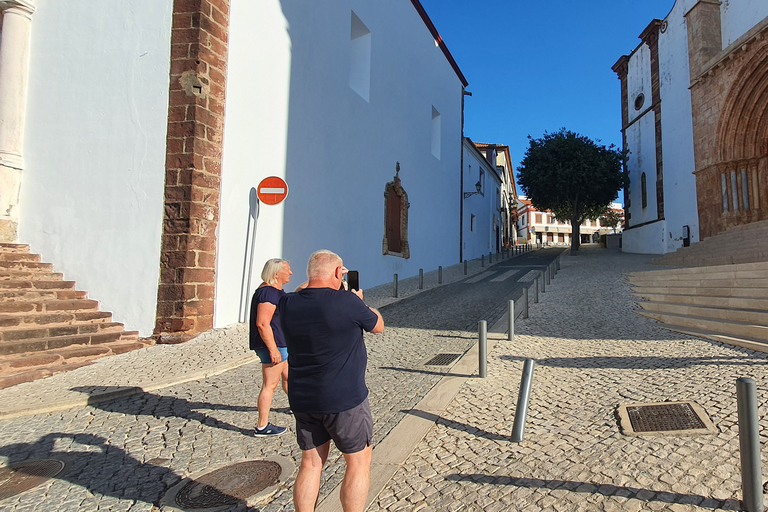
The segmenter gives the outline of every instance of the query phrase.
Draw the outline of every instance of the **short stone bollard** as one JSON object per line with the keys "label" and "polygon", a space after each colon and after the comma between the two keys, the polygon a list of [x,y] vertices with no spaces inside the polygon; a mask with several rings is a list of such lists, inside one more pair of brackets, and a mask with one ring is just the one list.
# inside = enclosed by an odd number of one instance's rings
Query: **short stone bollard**
{"label": "short stone bollard", "polygon": [[482,378],[486,378],[487,374],[487,323],[484,319],[478,322],[479,344],[479,376]]}
{"label": "short stone bollard", "polygon": [[397,298],[398,296],[398,274],[394,274],[393,277],[393,297]]}

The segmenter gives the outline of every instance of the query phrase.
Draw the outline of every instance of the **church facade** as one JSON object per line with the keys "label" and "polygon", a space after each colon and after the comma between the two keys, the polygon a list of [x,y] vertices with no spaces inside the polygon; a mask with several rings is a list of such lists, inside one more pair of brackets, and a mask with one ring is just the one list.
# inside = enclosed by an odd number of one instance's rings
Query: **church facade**
{"label": "church facade", "polygon": [[677,0],[667,18],[653,20],[640,36],[642,42],[631,54],[622,56],[613,67],[621,82],[623,140],[628,156],[629,185],[625,192],[626,225],[623,237],[623,250],[629,252],[663,254],[716,234],[730,227],[768,218],[768,3],[757,0]]}

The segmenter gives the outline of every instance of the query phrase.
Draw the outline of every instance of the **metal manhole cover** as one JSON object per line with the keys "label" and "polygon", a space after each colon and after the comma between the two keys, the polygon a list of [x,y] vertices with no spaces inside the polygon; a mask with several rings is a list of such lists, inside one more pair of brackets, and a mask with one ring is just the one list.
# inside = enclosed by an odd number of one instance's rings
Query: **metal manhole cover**
{"label": "metal manhole cover", "polygon": [[689,434],[714,432],[715,428],[703,409],[693,402],[664,402],[666,403],[638,404],[620,406],[618,411],[623,431],[629,434],[645,434],[654,433],[677,434]]}
{"label": "metal manhole cover", "polygon": [[176,504],[185,509],[202,509],[233,505],[248,498],[277,483],[282,472],[282,467],[278,462],[261,460],[241,462],[224,467],[201,476],[186,483],[178,492],[175,497]]}
{"label": "metal manhole cover", "polygon": [[63,469],[65,465],[62,461],[51,459],[43,459],[12,464],[4,467],[0,467],[0,500],[11,497],[33,488],[58,475]]}
{"label": "metal manhole cover", "polygon": [[450,364],[462,355],[460,354],[444,353],[440,353],[435,356],[424,364],[425,366],[429,365],[436,366],[446,366]]}

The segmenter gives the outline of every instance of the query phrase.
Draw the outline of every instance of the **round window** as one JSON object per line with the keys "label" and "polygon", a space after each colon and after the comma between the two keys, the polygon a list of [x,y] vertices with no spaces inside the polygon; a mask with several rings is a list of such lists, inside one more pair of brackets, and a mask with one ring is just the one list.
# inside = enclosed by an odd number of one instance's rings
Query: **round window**
{"label": "round window", "polygon": [[634,102],[634,106],[635,110],[639,110],[643,107],[644,103],[644,94],[640,93],[635,99]]}

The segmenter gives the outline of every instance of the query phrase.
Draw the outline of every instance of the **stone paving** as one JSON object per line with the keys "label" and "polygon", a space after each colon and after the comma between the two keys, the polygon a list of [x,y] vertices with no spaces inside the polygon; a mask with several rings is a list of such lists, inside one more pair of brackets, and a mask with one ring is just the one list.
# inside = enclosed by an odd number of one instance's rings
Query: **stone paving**
{"label": "stone paving", "polygon": [[[469,378],[455,399],[376,499],[368,511],[494,511],[498,510],[543,511],[595,510],[604,511],[672,510],[676,512],[719,509],[738,510],[741,491],[735,380],[742,376],[755,378],[761,407],[768,396],[766,354],[673,333],[638,315],[622,272],[650,270],[649,257],[586,248],[578,258],[562,257],[562,269],[538,303],[531,306],[530,319],[517,322],[514,342],[501,341],[489,355],[487,379]],[[719,431],[715,434],[690,436],[626,436],[620,432],[615,411],[619,404],[662,402],[667,401],[694,401],[704,407]],[[536,362],[524,441],[518,444],[510,439],[524,358],[533,358]],[[762,417],[761,428],[764,441],[768,418]]]}
{"label": "stone paving", "polygon": [[[63,473],[44,485],[0,502],[0,509],[19,512],[62,510],[156,510],[163,493],[183,478],[233,462],[279,456],[298,462],[300,455],[293,433],[270,439],[251,437],[257,416],[256,399],[260,383],[260,366],[247,351],[247,326],[237,325],[207,333],[188,343],[174,346],[156,346],[99,361],[91,366],[0,391],[0,411],[7,419],[0,421],[0,461],[9,464],[30,459],[56,458],[67,463]],[[383,335],[365,335],[369,351],[368,383],[375,427],[374,442],[378,444],[445,374],[438,371],[423,371],[424,355],[443,351],[464,353],[477,339],[459,331],[402,327],[386,329]],[[343,476],[343,461],[334,449],[324,476],[321,498],[333,490]],[[289,485],[277,492],[266,506],[248,508],[244,503],[235,509],[272,511],[293,510]],[[281,391],[275,394],[270,421],[293,428],[293,418],[288,413],[288,398]],[[389,285],[366,292],[366,301],[377,308],[394,302]],[[400,281],[400,298],[418,295],[418,277]],[[462,264],[444,270],[444,284],[464,279]],[[437,286],[437,272],[425,275],[425,288]],[[469,276],[484,270],[479,261],[469,262]],[[29,416],[34,408],[46,412]],[[128,395],[108,402],[105,398]]]}
{"label": "stone paving", "polygon": [[[585,248],[578,258],[562,256],[562,269],[531,309],[529,319],[517,322],[515,342],[501,341],[489,354],[488,379],[469,377],[459,393],[368,510],[607,510],[687,510],[738,509],[740,482],[734,379],[743,375],[757,379],[760,403],[765,403],[766,355],[673,333],[636,314],[622,272],[650,269],[649,257]],[[297,462],[300,456],[292,433],[274,439],[252,438],[260,376],[259,363],[242,364],[246,329],[235,325],[180,347],[174,356],[189,376],[165,387],[176,366],[163,358],[160,368],[147,370],[158,388],[111,401],[0,421],[0,463],[51,457],[68,464],[61,476],[18,496],[0,501],[0,509],[17,512],[63,510],[157,510],[161,495],[182,478],[229,463],[278,455]],[[423,368],[424,355],[433,352],[462,352],[477,341],[473,333],[393,326],[380,335],[369,335],[369,384],[377,445],[414,408],[444,373]],[[714,435],[629,437],[620,433],[614,411],[619,404],[692,400],[703,406],[719,430]],[[17,386],[13,395],[0,393],[0,407],[27,394],[41,398],[57,377],[74,394],[93,393],[95,369],[100,367],[105,391],[133,393],[141,378],[106,374],[107,362],[42,381],[45,387]],[[510,437],[523,359],[537,360],[524,442],[512,443]],[[290,481],[265,504],[233,510],[292,511]],[[321,491],[321,499],[338,484],[344,467],[333,449]],[[270,421],[293,427],[285,394],[276,393]],[[365,295],[368,302],[378,306],[389,301],[389,286]],[[401,295],[417,294],[413,280],[400,281]],[[221,374],[207,369],[222,361],[233,368]],[[198,351],[192,360],[211,359],[193,365],[183,354]],[[464,278],[460,266],[456,266],[454,279]],[[478,261],[470,274],[482,271]],[[768,421],[760,422],[765,433]]]}

